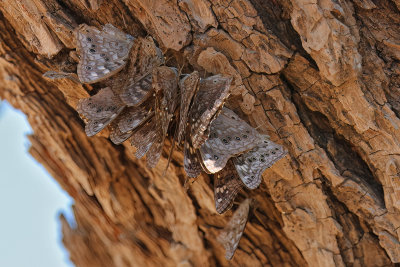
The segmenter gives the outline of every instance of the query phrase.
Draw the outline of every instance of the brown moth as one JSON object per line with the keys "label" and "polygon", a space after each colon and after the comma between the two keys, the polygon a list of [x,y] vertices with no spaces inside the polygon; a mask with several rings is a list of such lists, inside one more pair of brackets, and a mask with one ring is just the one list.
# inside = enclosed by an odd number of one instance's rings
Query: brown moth
{"label": "brown moth", "polygon": [[237,172],[231,160],[229,160],[225,168],[220,171],[214,175],[214,195],[216,211],[221,214],[228,210],[232,207],[234,200],[238,192],[242,189],[243,185]]}
{"label": "brown moth", "polygon": [[80,60],[77,68],[77,72],[79,79],[82,83],[94,83],[105,79],[113,75],[122,69],[125,65],[135,38],[128,34],[124,33],[110,24],[104,25],[101,31],[95,27],[82,24],[76,30],[77,49],[80,55]]}
{"label": "brown moth", "polygon": [[220,234],[217,239],[224,247],[226,252],[225,257],[226,259],[231,260],[237,248],[247,222],[251,204],[252,204],[252,199],[245,199],[239,206],[229,221],[227,225]]}
{"label": "brown moth", "polygon": [[217,112],[221,107],[228,96],[232,77],[220,75],[215,75],[202,80],[201,78],[198,91],[194,97],[192,105],[189,114],[190,132],[193,148],[198,149],[208,137],[208,131],[209,125]]}
{"label": "brown moth", "polygon": [[77,110],[82,116],[86,118],[87,122],[85,129],[87,136],[92,136],[98,133],[114,120],[121,112],[123,110],[124,106],[118,97],[114,95],[113,91],[108,87],[102,89],[95,95],[88,98],[82,99],[78,102]]}
{"label": "brown moth", "polygon": [[273,165],[277,161],[284,157],[288,153],[282,146],[270,141],[268,136],[264,134],[262,141],[258,145],[248,152],[241,155],[234,159],[234,164],[239,175],[242,181],[248,189],[253,189],[257,188],[260,184],[262,179],[261,175],[265,170]]}
{"label": "brown moth", "polygon": [[200,148],[200,154],[202,159],[202,163],[208,173],[215,173],[223,169],[229,158],[230,158],[247,151],[258,145],[262,141],[261,136],[257,131],[243,120],[238,117],[235,113],[228,108],[224,107],[216,119],[210,124],[210,133],[209,137]]}

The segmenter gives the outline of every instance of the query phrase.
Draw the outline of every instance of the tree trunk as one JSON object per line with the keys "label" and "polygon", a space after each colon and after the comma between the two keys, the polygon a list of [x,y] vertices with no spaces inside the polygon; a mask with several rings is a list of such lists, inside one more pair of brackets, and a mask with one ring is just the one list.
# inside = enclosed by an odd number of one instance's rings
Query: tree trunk
{"label": "tree trunk", "polygon": [[[0,5],[0,97],[26,113],[33,130],[30,152],[75,200],[74,210],[77,226],[72,226],[61,216],[64,242],[76,266],[369,266],[391,266],[400,261],[400,74],[400,0],[339,0],[314,1],[296,0],[234,0],[230,1],[186,0],[113,0],[109,1],[83,0],[1,0]],[[154,169],[147,169],[145,161],[136,159],[130,144],[114,145],[107,138],[107,133],[89,139],[84,132],[84,124],[75,110],[78,99],[89,96],[89,91],[100,86],[81,85],[69,80],[50,81],[41,76],[47,70],[76,71],[73,30],[81,23],[97,26],[109,23],[134,36],[151,35],[170,59],[167,65],[216,74],[220,73],[233,75],[232,94],[227,104],[261,132],[269,134],[272,140],[285,146],[290,153],[264,173],[261,187],[255,191],[242,190],[238,198],[253,197],[257,202],[232,262],[225,260],[223,247],[215,239],[233,212],[218,216],[214,206],[212,177],[205,174],[190,182],[188,191],[184,185],[186,177],[182,167],[183,154],[181,148],[174,152],[172,162],[166,176],[162,176],[170,144],[165,147],[162,159]]]}

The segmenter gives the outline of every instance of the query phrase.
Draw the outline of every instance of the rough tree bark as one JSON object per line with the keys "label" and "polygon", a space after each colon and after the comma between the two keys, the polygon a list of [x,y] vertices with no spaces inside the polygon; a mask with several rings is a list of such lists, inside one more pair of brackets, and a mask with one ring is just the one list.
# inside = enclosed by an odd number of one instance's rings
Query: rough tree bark
{"label": "rough tree bark", "polygon": [[[371,266],[391,266],[400,261],[400,62],[400,0],[394,0],[273,0],[269,1],[255,0],[177,0],[113,0],[104,2],[93,0],[1,0],[0,8],[0,96],[27,114],[33,129],[30,152],[53,176],[75,200],[74,210],[77,226],[72,228],[62,216],[63,242],[70,252],[72,261],[78,266]],[[85,136],[82,121],[74,109],[79,98],[87,97],[92,89],[100,86],[82,86],[69,80],[48,81],[41,74],[50,69],[75,71],[73,29],[81,23],[98,26],[109,23],[134,36],[152,35],[170,60],[168,64],[209,73],[226,73],[234,76],[232,95],[227,104],[254,126],[288,149],[290,154],[264,173],[262,187],[253,191],[241,191],[239,200],[251,195],[259,204],[250,219],[235,256],[231,262],[225,261],[223,248],[215,238],[231,215],[231,211],[221,216],[215,212],[212,188],[212,177],[204,174],[191,183],[187,193],[184,187],[185,176],[182,166],[182,151],[175,151],[167,177],[160,175],[166,163],[167,146],[163,157],[155,169],[146,169],[144,161],[135,159],[130,145],[113,145],[107,138],[107,133],[91,138]]]}

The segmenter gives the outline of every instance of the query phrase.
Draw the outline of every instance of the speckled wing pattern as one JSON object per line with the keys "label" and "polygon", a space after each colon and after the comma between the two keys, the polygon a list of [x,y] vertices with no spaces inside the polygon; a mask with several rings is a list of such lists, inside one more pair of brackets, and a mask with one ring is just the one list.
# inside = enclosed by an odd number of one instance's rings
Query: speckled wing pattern
{"label": "speckled wing pattern", "polygon": [[64,79],[66,78],[72,80],[72,81],[80,83],[80,82],[75,73],[58,72],[56,71],[48,71],[41,76],[54,80],[60,79]]}
{"label": "speckled wing pattern", "polygon": [[78,27],[76,32],[77,46],[78,51],[80,54],[80,61],[77,68],[77,72],[79,79],[82,83],[94,83],[105,79],[120,71],[125,65],[135,38],[129,35],[124,33],[110,24],[104,25],[101,31],[94,27],[83,24]]}
{"label": "speckled wing pattern", "polygon": [[196,70],[190,74],[187,75],[180,80],[179,86],[181,97],[179,117],[179,124],[177,134],[177,143],[180,143],[185,131],[187,124],[188,113],[192,99],[198,89],[200,79],[199,74]]}
{"label": "speckled wing pattern", "polygon": [[237,194],[241,189],[243,185],[232,162],[229,160],[225,168],[219,172],[214,176],[214,195],[216,211],[221,214],[230,209]]}
{"label": "speckled wing pattern", "polygon": [[202,163],[208,173],[216,173],[223,169],[230,158],[247,151],[256,146],[262,140],[260,134],[252,127],[243,120],[238,117],[235,113],[228,108],[224,107],[219,115],[210,125],[210,133],[209,137],[200,148],[200,154],[202,159]]}
{"label": "speckled wing pattern", "polygon": [[118,117],[119,118],[115,119],[112,125],[112,130],[110,136],[111,141],[116,144],[120,144],[129,138],[133,134],[135,129],[141,125],[154,115],[154,111],[150,107],[153,101],[147,101],[142,105],[138,107],[129,107],[124,109]]}
{"label": "speckled wing pattern", "polygon": [[129,107],[124,110],[120,115],[117,121],[117,123],[119,130],[123,133],[131,132],[133,130],[137,127],[141,125],[141,124],[155,114],[152,108],[154,104],[154,101],[147,101],[141,105],[137,107]]}
{"label": "speckled wing pattern", "polygon": [[170,67],[162,66],[154,69],[153,74],[153,87],[156,91],[156,104],[155,113],[156,125],[158,132],[158,138],[152,145],[147,155],[147,163],[148,167],[153,168],[157,163],[161,155],[162,149],[169,125],[178,103],[178,73],[176,69]]}
{"label": "speckled wing pattern", "polygon": [[135,154],[136,158],[140,159],[141,158],[148,152],[150,148],[157,139],[158,137],[158,132],[156,127],[155,126],[155,118],[153,117],[149,121],[144,124],[132,135],[130,139],[131,145],[136,147],[136,149],[137,149]]}
{"label": "speckled wing pattern", "polygon": [[125,75],[117,78],[115,88],[120,92],[119,95],[124,103],[129,106],[137,106],[146,100],[153,93],[153,77],[152,73],[154,69],[164,63],[164,58],[159,48],[155,45],[154,40],[150,37],[138,39],[139,44],[137,51],[133,51],[132,56],[135,60],[131,61]]}
{"label": "speckled wing pattern", "polygon": [[258,145],[248,152],[241,155],[234,159],[234,163],[237,171],[242,181],[248,189],[253,189],[257,188],[260,184],[262,179],[261,175],[265,170],[270,167],[277,161],[285,156],[287,152],[283,147],[269,140],[269,137],[265,135],[262,141]]}
{"label": "speckled wing pattern", "polygon": [[132,131],[123,133],[120,130],[116,123],[112,122],[114,123],[111,123],[111,129],[110,140],[115,144],[120,144],[128,139],[133,133]]}
{"label": "speckled wing pattern", "polygon": [[99,132],[116,118],[120,114],[124,107],[118,97],[114,95],[113,91],[108,87],[102,89],[95,95],[85,99],[81,99],[78,103],[77,110],[82,116],[86,118],[88,122],[85,128],[86,136],[93,136]]}
{"label": "speckled wing pattern", "polygon": [[184,145],[184,169],[189,178],[193,178],[197,177],[201,173],[203,169],[200,163],[200,160],[196,152],[196,151],[191,144],[191,140],[189,134],[186,134]]}
{"label": "speckled wing pattern", "polygon": [[193,104],[191,107],[189,114],[190,131],[193,147],[197,149],[201,146],[208,137],[208,128],[210,123],[219,109],[220,109],[226,99],[229,95],[230,85],[233,78],[229,76],[215,75],[202,80],[201,78],[198,91],[193,99]]}
{"label": "speckled wing pattern", "polygon": [[251,204],[252,203],[252,199],[245,199],[239,206],[229,221],[227,225],[220,234],[217,239],[224,247],[226,252],[225,257],[226,259],[231,260],[237,248],[247,222]]}

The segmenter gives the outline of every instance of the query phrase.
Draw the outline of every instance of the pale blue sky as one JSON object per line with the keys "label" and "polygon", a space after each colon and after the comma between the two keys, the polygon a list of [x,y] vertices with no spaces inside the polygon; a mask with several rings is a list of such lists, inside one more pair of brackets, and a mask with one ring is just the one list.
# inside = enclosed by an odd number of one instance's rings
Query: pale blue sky
{"label": "pale blue sky", "polygon": [[14,109],[7,103],[3,102],[0,107],[0,232],[0,267],[70,267],[74,265],[68,260],[68,254],[61,242],[61,228],[58,218],[60,212],[67,213],[70,219],[72,215],[70,209],[72,200],[49,175],[44,168],[33,159],[28,152],[29,142],[25,135],[31,133],[31,129],[25,117],[21,112]]}

